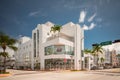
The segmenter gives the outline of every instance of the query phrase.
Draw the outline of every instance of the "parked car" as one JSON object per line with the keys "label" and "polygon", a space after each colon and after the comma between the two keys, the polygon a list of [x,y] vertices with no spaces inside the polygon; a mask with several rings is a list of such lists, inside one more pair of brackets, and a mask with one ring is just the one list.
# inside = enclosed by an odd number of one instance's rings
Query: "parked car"
{"label": "parked car", "polygon": [[111,69],[113,67],[111,66],[104,66],[104,69]]}
{"label": "parked car", "polygon": [[98,67],[99,71],[100,70],[104,69],[104,67]]}
{"label": "parked car", "polygon": [[99,68],[97,66],[93,66],[92,65],[91,70],[97,70]]}

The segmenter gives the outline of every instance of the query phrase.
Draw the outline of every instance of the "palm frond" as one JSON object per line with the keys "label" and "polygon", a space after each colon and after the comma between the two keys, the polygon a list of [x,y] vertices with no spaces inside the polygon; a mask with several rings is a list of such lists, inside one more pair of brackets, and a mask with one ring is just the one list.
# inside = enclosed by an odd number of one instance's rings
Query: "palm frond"
{"label": "palm frond", "polygon": [[84,51],[85,54],[90,54],[88,53],[92,54],[92,50],[86,49]]}
{"label": "palm frond", "polygon": [[93,53],[96,55],[98,55],[98,53],[103,53],[103,49],[102,46],[98,45],[96,46],[94,46],[93,49]]}
{"label": "palm frond", "polygon": [[3,49],[5,51],[7,46],[14,50],[18,50],[13,46],[16,42],[16,40],[12,38],[5,34],[0,33],[0,45]]}
{"label": "palm frond", "polygon": [[18,48],[16,46],[10,45],[8,47],[13,50],[16,51],[17,51]]}
{"label": "palm frond", "polygon": [[16,43],[17,41],[17,40],[10,38],[7,43],[7,45],[12,45]]}
{"label": "palm frond", "polygon": [[51,28],[50,32],[52,32],[53,30],[54,34],[57,30],[59,33],[62,27],[59,25],[55,25],[52,27]]}
{"label": "palm frond", "polygon": [[4,43],[8,41],[9,40],[9,36],[5,35],[2,35],[1,33],[0,38],[0,43]]}
{"label": "palm frond", "polygon": [[5,57],[9,57],[8,52],[0,52],[0,56]]}

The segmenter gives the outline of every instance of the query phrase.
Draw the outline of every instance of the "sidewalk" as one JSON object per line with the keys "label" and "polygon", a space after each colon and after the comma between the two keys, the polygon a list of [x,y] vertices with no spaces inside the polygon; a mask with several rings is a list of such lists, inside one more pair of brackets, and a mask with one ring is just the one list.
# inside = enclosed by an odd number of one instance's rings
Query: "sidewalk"
{"label": "sidewalk", "polygon": [[19,70],[7,69],[8,73],[9,72],[13,75],[19,75],[30,74],[39,73],[41,71],[29,71],[23,70]]}
{"label": "sidewalk", "polygon": [[113,69],[109,69],[97,70],[92,70],[87,73],[91,74],[95,74],[107,76],[120,76],[120,68],[111,68]]}
{"label": "sidewalk", "polygon": [[120,73],[120,68],[111,68],[113,69],[109,69],[97,70],[91,70],[94,71],[103,72],[116,73]]}

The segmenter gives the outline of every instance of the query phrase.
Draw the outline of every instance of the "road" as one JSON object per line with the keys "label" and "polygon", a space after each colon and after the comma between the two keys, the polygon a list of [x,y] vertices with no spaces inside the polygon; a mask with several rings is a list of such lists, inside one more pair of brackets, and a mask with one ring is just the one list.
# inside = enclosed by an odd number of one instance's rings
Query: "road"
{"label": "road", "polygon": [[53,71],[49,72],[35,71],[12,71],[14,72],[12,76],[1,78],[0,79],[1,80],[120,80],[120,73],[111,73],[105,72],[91,71],[77,71],[73,72],[67,71]]}

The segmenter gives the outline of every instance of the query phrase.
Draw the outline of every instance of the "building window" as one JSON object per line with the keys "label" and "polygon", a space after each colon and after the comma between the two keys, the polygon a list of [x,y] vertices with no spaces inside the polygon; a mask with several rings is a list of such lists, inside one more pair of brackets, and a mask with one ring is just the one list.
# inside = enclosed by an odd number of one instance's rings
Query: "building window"
{"label": "building window", "polygon": [[39,30],[37,30],[37,43],[39,43]]}
{"label": "building window", "polygon": [[34,33],[33,38],[34,50],[34,57],[36,57],[36,33]]}
{"label": "building window", "polygon": [[48,55],[53,54],[53,48],[52,47],[54,46],[47,46],[49,47],[45,47],[45,55]]}
{"label": "building window", "polygon": [[37,30],[37,55],[39,58],[39,30]]}
{"label": "building window", "polygon": [[74,55],[73,47],[65,45],[50,45],[52,46],[45,47],[45,55],[58,54],[63,54]]}
{"label": "building window", "polygon": [[82,49],[81,52],[81,56],[84,57],[84,53]]}

